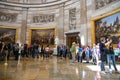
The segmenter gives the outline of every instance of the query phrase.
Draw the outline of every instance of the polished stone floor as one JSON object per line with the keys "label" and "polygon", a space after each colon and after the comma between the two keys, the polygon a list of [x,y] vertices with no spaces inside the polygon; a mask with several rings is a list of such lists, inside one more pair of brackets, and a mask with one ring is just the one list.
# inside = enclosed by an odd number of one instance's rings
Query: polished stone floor
{"label": "polished stone floor", "polygon": [[[50,57],[52,58],[42,60],[40,59],[24,58],[24,59],[22,58],[20,62],[15,61],[11,59],[11,60],[8,61],[8,65],[6,66],[4,65],[4,61],[0,61],[0,80],[120,80],[120,74],[114,72],[111,74],[109,73],[105,74],[101,74],[100,71],[99,66],[91,64],[92,63],[71,63],[71,61],[67,59],[68,60],[62,60],[56,57],[57,56]],[[117,65],[117,67],[120,71],[120,65]],[[106,68],[107,70],[107,65]]]}

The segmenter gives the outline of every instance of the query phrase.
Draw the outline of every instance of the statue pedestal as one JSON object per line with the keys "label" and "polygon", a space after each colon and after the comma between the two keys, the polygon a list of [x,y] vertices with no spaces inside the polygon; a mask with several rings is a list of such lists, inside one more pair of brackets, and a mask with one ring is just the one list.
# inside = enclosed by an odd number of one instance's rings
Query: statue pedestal
{"label": "statue pedestal", "polygon": [[53,55],[57,56],[57,48],[52,49],[54,50]]}

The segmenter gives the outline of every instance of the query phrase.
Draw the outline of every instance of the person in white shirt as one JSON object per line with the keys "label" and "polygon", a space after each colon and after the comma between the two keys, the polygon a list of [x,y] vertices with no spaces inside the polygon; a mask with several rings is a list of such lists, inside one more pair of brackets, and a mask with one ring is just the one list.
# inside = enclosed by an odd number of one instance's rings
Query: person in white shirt
{"label": "person in white shirt", "polygon": [[47,60],[49,57],[49,53],[50,49],[48,44],[46,48],[45,47],[46,55]]}

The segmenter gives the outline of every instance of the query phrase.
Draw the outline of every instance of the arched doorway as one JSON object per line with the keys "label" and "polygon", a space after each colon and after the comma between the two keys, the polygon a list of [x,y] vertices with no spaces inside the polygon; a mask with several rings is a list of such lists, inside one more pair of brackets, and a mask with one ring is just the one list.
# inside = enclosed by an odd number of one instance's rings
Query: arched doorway
{"label": "arched doorway", "polygon": [[73,33],[66,33],[66,45],[70,47],[71,47],[72,43],[74,42],[79,43],[80,47],[81,45],[81,43],[79,33],[81,32],[75,32]]}

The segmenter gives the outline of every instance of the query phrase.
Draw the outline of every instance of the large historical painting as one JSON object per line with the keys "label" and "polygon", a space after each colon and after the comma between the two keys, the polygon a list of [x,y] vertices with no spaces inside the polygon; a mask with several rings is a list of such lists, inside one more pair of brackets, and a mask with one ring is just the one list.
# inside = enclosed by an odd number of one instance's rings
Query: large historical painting
{"label": "large historical painting", "polygon": [[55,30],[53,29],[38,29],[40,30],[36,29],[34,30],[32,30],[32,41],[31,39],[32,44],[37,43],[41,45],[49,45],[47,44],[51,45],[54,45],[54,40],[55,42],[54,36]]}
{"label": "large historical painting", "polygon": [[15,43],[16,30],[17,29],[5,28],[0,28],[0,41],[10,43]]}
{"label": "large historical painting", "polygon": [[120,12],[117,13],[112,15],[101,19],[96,21],[95,24],[95,33],[96,43],[98,43],[100,39],[100,37],[104,36],[105,37],[107,38],[110,37],[113,39],[113,43],[116,44],[117,44],[120,37]]}

